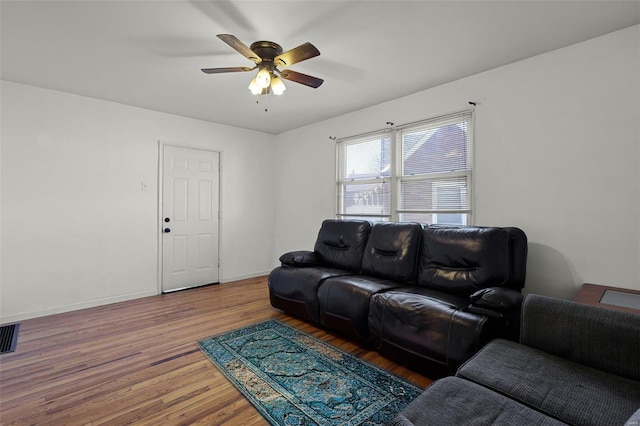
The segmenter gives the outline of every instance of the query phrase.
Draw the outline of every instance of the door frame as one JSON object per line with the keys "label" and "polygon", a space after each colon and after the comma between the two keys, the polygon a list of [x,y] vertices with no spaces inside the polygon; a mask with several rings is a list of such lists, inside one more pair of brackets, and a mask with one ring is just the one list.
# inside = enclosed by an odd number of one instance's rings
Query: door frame
{"label": "door frame", "polygon": [[158,249],[157,250],[157,294],[163,294],[162,288],[163,278],[163,234],[162,230],[163,218],[163,194],[164,156],[164,146],[194,150],[197,151],[217,153],[219,157],[218,178],[218,275],[218,282],[222,283],[223,270],[222,261],[222,213],[223,204],[222,199],[222,173],[223,155],[222,151],[213,150],[195,146],[190,146],[173,143],[165,142],[158,140],[158,164],[157,187],[158,191],[157,198],[158,202],[157,207],[156,232]]}

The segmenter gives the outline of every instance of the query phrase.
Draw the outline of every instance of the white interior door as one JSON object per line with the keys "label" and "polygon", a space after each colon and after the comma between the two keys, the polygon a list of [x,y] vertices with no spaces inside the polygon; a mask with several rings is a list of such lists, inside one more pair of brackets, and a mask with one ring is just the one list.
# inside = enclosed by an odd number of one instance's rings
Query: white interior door
{"label": "white interior door", "polygon": [[162,236],[162,291],[165,292],[219,282],[219,153],[163,145],[162,212],[161,232]]}

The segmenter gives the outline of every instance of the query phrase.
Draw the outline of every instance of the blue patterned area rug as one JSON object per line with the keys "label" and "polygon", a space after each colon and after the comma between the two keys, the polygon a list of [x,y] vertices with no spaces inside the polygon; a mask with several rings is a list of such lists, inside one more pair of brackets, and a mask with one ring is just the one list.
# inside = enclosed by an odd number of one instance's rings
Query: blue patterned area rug
{"label": "blue patterned area rug", "polygon": [[419,388],[401,379],[315,338],[275,320],[271,320],[202,340],[198,344],[209,358],[249,400],[272,425],[384,425],[422,392]]}

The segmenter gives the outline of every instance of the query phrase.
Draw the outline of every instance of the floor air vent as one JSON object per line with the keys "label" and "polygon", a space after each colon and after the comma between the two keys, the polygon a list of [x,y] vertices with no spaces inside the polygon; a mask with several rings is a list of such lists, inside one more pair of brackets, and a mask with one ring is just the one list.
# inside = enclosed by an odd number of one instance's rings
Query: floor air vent
{"label": "floor air vent", "polygon": [[10,324],[12,325],[0,326],[0,354],[11,352],[14,352],[17,344],[18,332],[19,328],[19,324]]}

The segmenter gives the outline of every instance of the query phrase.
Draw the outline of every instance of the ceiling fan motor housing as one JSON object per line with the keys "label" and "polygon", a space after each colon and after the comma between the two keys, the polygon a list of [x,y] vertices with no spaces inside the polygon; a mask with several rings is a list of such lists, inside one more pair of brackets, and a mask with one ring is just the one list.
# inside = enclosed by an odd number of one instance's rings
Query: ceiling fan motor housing
{"label": "ceiling fan motor housing", "polygon": [[246,58],[255,63],[257,67],[238,67],[206,68],[200,69],[207,74],[212,74],[232,72],[242,72],[251,71],[258,67],[259,71],[257,77],[267,71],[272,78],[276,78],[276,74],[284,79],[308,86],[308,87],[317,88],[322,84],[324,80],[319,78],[290,70],[285,70],[281,71],[276,67],[288,67],[294,64],[320,55],[319,50],[312,44],[307,42],[283,53],[283,49],[279,44],[269,41],[256,41],[249,47],[236,37],[230,34],[219,34],[216,36]]}
{"label": "ceiling fan motor housing", "polygon": [[282,48],[279,44],[269,41],[257,41],[252,43],[250,47],[251,51],[257,54],[259,58],[261,58],[263,62],[267,61],[273,63],[274,58],[279,55],[283,52]]}

